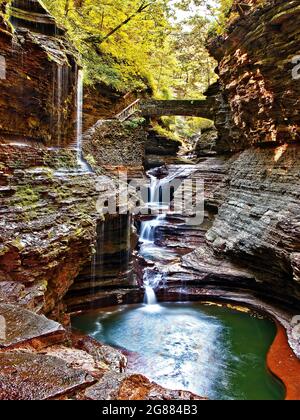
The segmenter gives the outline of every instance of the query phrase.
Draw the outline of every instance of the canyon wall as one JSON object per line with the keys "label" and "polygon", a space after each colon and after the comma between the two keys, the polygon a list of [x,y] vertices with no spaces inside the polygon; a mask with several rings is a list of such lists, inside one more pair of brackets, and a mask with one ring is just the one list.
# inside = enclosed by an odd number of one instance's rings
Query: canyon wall
{"label": "canyon wall", "polygon": [[[69,42],[63,29],[59,27],[40,2],[35,0],[25,1],[10,1],[10,23],[5,12],[6,2],[1,2],[0,19],[0,87],[1,91],[0,108],[0,302],[17,304],[66,323],[64,297],[78,276],[82,280],[89,269],[92,278],[93,255],[100,257],[95,266],[95,276],[114,281],[114,275],[120,287],[128,285],[128,278],[132,278],[131,252],[135,244],[131,221],[127,214],[106,216],[104,204],[112,188],[112,173],[105,170],[105,164],[113,164],[113,156],[120,158],[120,153],[126,154],[120,135],[116,142],[119,152],[112,152],[108,141],[103,146],[97,144],[90,152],[95,171],[88,173],[79,169],[77,151],[55,147],[74,144],[76,133],[76,123],[78,76],[77,53]],[[144,147],[140,147],[140,155],[132,146],[132,136],[128,144],[129,161],[123,161],[126,166],[136,152],[135,162],[141,167]],[[105,159],[100,159],[104,146],[107,150]],[[99,252],[105,242],[103,252]]]}
{"label": "canyon wall", "polygon": [[292,142],[299,141],[300,107],[300,82],[294,78],[297,74],[295,57],[299,56],[300,16],[300,7],[297,1],[277,0],[262,1],[236,1],[233,10],[229,25],[224,35],[216,38],[210,42],[209,47],[210,52],[219,62],[218,71],[223,91],[229,102],[235,124],[243,132],[244,140],[250,145]]}
{"label": "canyon wall", "polygon": [[104,84],[99,83],[94,85],[85,86],[84,93],[84,105],[83,109],[84,123],[84,131],[95,125],[100,120],[105,120],[113,118],[119,113],[136,100],[139,94],[132,92],[125,94],[117,91],[111,87],[108,87]]}
{"label": "canyon wall", "polygon": [[[234,150],[241,150],[231,161],[228,176],[226,194],[212,227],[207,234],[207,242],[219,257],[226,257],[247,267],[256,279],[257,284],[271,285],[272,290],[300,299],[299,268],[300,234],[299,205],[300,201],[299,158],[300,147],[299,140],[299,104],[300,82],[292,78],[293,58],[297,54],[300,26],[300,9],[297,1],[274,0],[265,2],[235,2],[230,23],[225,34],[211,41],[209,48],[212,54],[219,62],[218,70],[223,97],[228,100],[229,118],[233,120],[240,135],[239,140],[235,135]],[[217,124],[221,139],[224,134],[221,126]]]}
{"label": "canyon wall", "polygon": [[107,170],[114,172],[118,170],[128,170],[132,175],[135,172],[142,173],[145,156],[145,146],[147,138],[147,133],[144,127],[137,121],[127,121],[123,123],[114,118],[109,120],[100,120],[88,130],[84,133],[83,140],[83,149],[86,160],[100,168],[104,168]]}
{"label": "canyon wall", "polygon": [[[0,146],[0,302],[16,303],[40,313],[44,313],[53,318],[64,322],[65,306],[63,300],[70,287],[80,274],[79,281],[85,281],[90,291],[93,275],[95,282],[94,287],[107,286],[108,280],[124,288],[128,286],[128,278],[132,278],[131,253],[135,245],[131,219],[126,214],[105,216],[104,204],[111,193],[112,181],[110,177],[93,173],[83,173],[78,171],[76,153],[68,150],[55,150],[5,145]],[[78,288],[78,282],[76,296],[85,294],[83,284]],[[93,254],[97,259],[94,265]]]}
{"label": "canyon wall", "polygon": [[[0,43],[1,65],[0,88],[1,92],[0,105],[0,142],[28,142],[51,146],[64,146],[74,141],[76,134],[76,105],[77,83],[77,54],[67,38],[62,28],[58,27],[53,18],[39,2],[35,0],[25,1],[15,0],[11,2],[2,3],[2,11],[0,15]],[[4,17],[5,7],[6,3],[10,5],[10,23]]]}

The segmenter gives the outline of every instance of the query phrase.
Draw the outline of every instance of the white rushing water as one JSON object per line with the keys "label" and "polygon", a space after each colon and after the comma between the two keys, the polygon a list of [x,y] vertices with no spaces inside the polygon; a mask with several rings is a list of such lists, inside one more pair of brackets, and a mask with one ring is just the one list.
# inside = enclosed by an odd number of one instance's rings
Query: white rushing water
{"label": "white rushing water", "polygon": [[[155,238],[155,232],[157,227],[161,225],[162,221],[166,219],[166,214],[158,214],[155,218],[148,221],[142,222],[141,228],[140,241],[144,243],[154,244]],[[157,210],[159,211],[162,207],[160,201],[160,192],[161,182],[157,178],[150,174],[150,197],[148,207],[153,210]]]}
{"label": "white rushing water", "polygon": [[144,274],[144,283],[145,293],[144,302],[147,306],[143,309],[149,312],[160,312],[161,308],[161,307],[158,303],[157,297],[155,291],[156,289],[162,281],[163,279],[161,273],[159,273],[155,271],[147,268]]}
{"label": "white rushing water", "polygon": [[84,161],[82,153],[83,126],[83,71],[79,69],[78,73],[77,94],[77,128],[76,137],[77,161],[80,171],[86,172],[90,172],[90,169],[87,163]]}
{"label": "white rushing water", "polygon": [[155,305],[157,304],[157,300],[156,295],[154,289],[150,285],[144,284],[145,290],[145,303],[148,305]]}

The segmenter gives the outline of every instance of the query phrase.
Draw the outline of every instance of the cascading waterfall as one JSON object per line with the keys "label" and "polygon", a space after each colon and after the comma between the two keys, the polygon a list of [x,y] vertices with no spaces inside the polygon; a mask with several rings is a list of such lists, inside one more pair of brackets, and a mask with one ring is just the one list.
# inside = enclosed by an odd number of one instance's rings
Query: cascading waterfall
{"label": "cascading waterfall", "polygon": [[145,303],[148,305],[155,305],[157,304],[157,300],[156,295],[154,290],[151,286],[144,283],[145,291]]}
{"label": "cascading waterfall", "polygon": [[[162,279],[161,274],[154,273],[150,270],[146,270],[144,274],[145,300],[145,304],[149,307],[147,308],[154,311],[158,308],[156,295],[155,290],[159,283]],[[161,225],[163,221],[166,217],[166,214],[158,214],[156,218],[152,220],[143,222],[141,226],[141,230],[140,239],[144,246],[148,244],[150,246],[154,245],[155,241],[155,236],[156,228]],[[150,185],[150,195],[149,200],[148,207],[159,211],[163,208],[160,202],[160,196],[161,182],[155,177],[153,175],[149,175],[151,180]]]}
{"label": "cascading waterfall", "polygon": [[77,97],[77,127],[76,138],[77,160],[78,166],[82,172],[90,172],[90,169],[87,163],[84,161],[82,151],[83,128],[83,71],[78,69]]}
{"label": "cascading waterfall", "polygon": [[144,302],[147,306],[149,311],[156,311],[160,309],[157,299],[156,295],[155,290],[159,285],[163,279],[162,274],[150,269],[146,269],[144,275],[144,281],[145,295]]}
{"label": "cascading waterfall", "polygon": [[[154,243],[155,239],[155,231],[156,229],[166,217],[166,214],[158,214],[156,218],[153,220],[142,222],[140,239],[142,243],[143,242]],[[161,184],[157,178],[151,175],[150,178],[151,182],[150,183],[150,200],[148,204],[150,208],[159,210],[161,206],[160,201],[160,188]]]}

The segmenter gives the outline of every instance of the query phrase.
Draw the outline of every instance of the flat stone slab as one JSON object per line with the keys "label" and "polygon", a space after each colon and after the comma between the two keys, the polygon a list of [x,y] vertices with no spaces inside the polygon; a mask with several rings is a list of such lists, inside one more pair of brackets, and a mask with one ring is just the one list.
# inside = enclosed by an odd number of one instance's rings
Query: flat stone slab
{"label": "flat stone slab", "polygon": [[84,371],[71,368],[66,362],[56,357],[24,352],[9,352],[0,354],[0,400],[44,400],[57,398],[63,396],[69,396],[74,392],[95,383],[94,379]]}
{"label": "flat stone slab", "polygon": [[170,400],[201,400],[205,399],[187,391],[174,391],[166,389],[149,380],[145,376],[138,374],[122,374],[110,371],[105,373],[99,382],[95,385],[85,390],[79,399],[88,400]]}
{"label": "flat stone slab", "polygon": [[18,346],[23,343],[29,342],[35,339],[40,339],[55,335],[61,336],[63,340],[65,332],[64,328],[60,324],[48,319],[44,316],[38,315],[21,307],[8,304],[0,304],[0,348],[5,349]]}

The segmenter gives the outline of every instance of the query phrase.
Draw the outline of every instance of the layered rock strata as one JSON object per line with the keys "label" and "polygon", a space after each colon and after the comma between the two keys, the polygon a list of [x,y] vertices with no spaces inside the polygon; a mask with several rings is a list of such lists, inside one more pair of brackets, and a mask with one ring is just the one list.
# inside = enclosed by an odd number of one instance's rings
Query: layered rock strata
{"label": "layered rock strata", "polygon": [[83,140],[83,149],[87,160],[93,165],[99,168],[104,168],[108,171],[115,173],[119,171],[127,171],[130,178],[143,177],[143,167],[145,155],[145,146],[147,134],[143,126],[139,122],[129,121],[123,123],[117,120],[99,120],[96,124],[84,133]]}
{"label": "layered rock strata", "polygon": [[[109,229],[110,223],[114,226],[116,237],[113,241],[107,242],[103,255],[114,260],[114,273],[120,277],[123,269],[126,274],[129,268],[124,266],[130,262],[130,248],[134,246],[131,238],[132,232],[130,223],[125,226],[118,215],[112,216],[113,220],[106,225],[103,205],[111,193],[111,178],[104,176],[98,176],[94,173],[83,173],[78,169],[76,153],[69,150],[52,150],[28,147],[1,145],[0,150],[0,206],[1,210],[0,233],[0,301],[18,303],[30,309],[47,314],[52,317],[62,319],[64,311],[63,298],[86,263],[90,263],[98,236],[98,241],[105,240],[97,234],[97,229]],[[104,277],[112,276],[111,267],[106,265],[100,270]],[[116,247],[118,235],[128,238]]]}
{"label": "layered rock strata", "polygon": [[[0,52],[1,56],[0,69],[0,88],[1,92],[0,109],[0,142],[30,142],[52,146],[63,146],[73,141],[76,136],[76,126],[77,66],[77,54],[65,35],[39,1],[21,1],[5,2],[2,6],[3,14],[0,15]],[[6,3],[11,3],[11,23],[8,23],[4,14]]]}
{"label": "layered rock strata", "polygon": [[299,132],[300,116],[299,111],[300,91],[299,74],[297,65],[299,61],[300,9],[297,1],[275,0],[256,2],[249,1],[245,8],[245,1],[235,1],[230,22],[224,35],[216,38],[210,42],[209,47],[210,52],[219,62],[218,70],[224,95],[229,103],[235,125],[240,129],[243,134],[241,141],[249,145],[255,145],[263,143],[282,143],[299,141]]}
{"label": "layered rock strata", "polygon": [[176,158],[179,152],[182,145],[180,141],[175,139],[171,139],[165,136],[158,134],[155,129],[148,129],[148,135],[147,140],[145,144],[145,169],[151,169],[162,166],[167,163],[176,161]]}

